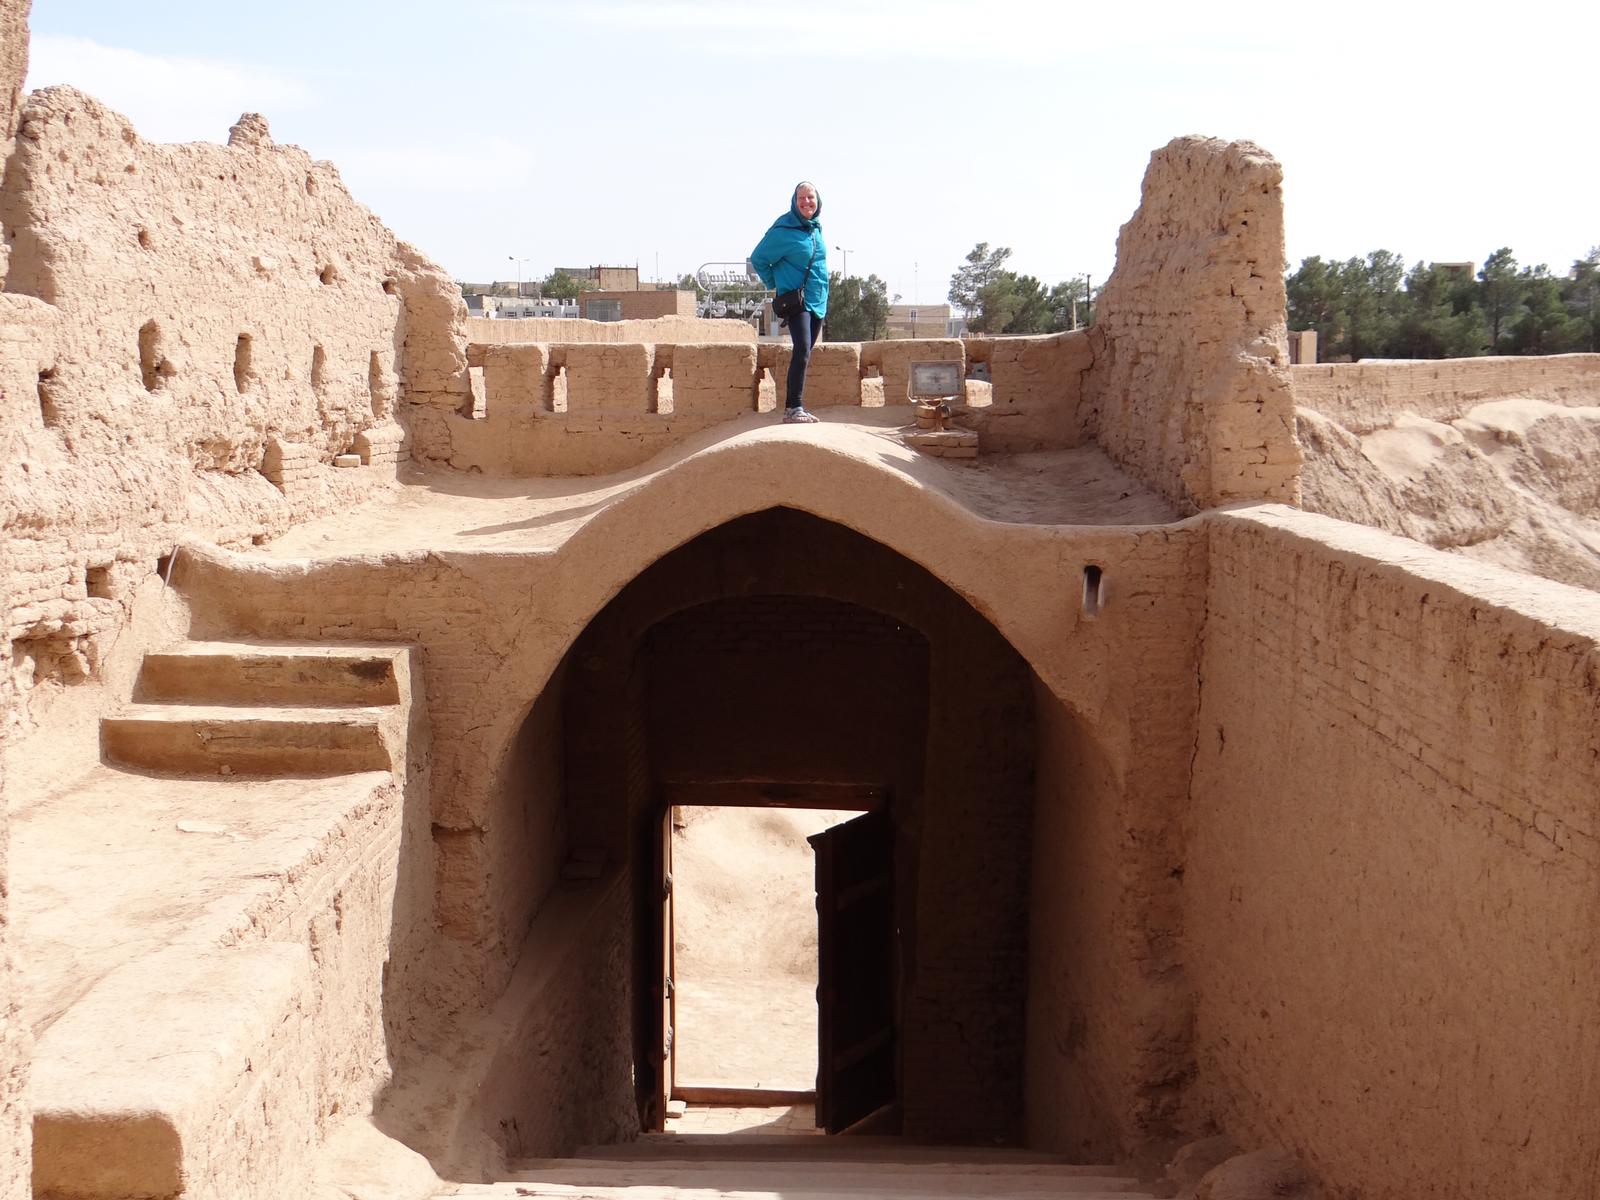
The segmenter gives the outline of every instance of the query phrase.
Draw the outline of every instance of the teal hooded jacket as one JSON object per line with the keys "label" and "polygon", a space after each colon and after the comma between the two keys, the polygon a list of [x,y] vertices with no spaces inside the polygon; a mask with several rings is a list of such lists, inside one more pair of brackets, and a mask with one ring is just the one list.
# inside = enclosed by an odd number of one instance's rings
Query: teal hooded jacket
{"label": "teal hooded jacket", "polygon": [[819,191],[817,213],[809,220],[801,216],[793,195],[789,211],[775,221],[750,255],[750,262],[765,285],[780,292],[803,287],[806,308],[820,317],[827,317],[829,282],[825,242],[820,221],[822,203]]}

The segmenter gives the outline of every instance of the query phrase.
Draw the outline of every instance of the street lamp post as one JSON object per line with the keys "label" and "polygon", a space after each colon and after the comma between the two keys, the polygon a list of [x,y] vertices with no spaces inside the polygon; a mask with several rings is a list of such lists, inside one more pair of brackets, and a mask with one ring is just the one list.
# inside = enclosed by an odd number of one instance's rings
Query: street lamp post
{"label": "street lamp post", "polygon": [[850,251],[843,247],[835,245],[835,249],[843,255],[843,269],[841,278],[846,280],[849,278],[848,271],[848,255]]}
{"label": "street lamp post", "polygon": [[513,261],[516,265],[517,274],[516,295],[519,300],[522,298],[522,266],[532,260],[526,259],[520,259],[515,256],[508,256],[508,261]]}

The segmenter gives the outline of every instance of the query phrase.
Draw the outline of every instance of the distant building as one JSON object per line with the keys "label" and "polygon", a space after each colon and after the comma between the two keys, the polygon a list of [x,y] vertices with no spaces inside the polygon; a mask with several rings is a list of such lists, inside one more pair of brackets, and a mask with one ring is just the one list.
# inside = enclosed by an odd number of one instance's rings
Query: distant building
{"label": "distant building", "polygon": [[647,319],[667,316],[695,317],[696,313],[696,292],[681,290],[620,290],[598,289],[582,291],[578,299],[579,316],[589,320],[609,321]]}
{"label": "distant building", "polygon": [[554,318],[575,318],[579,316],[579,305],[575,302],[556,299],[521,298],[488,294],[466,294],[464,298],[469,315],[494,319],[515,319],[535,317]]}
{"label": "distant building", "polygon": [[641,285],[637,267],[611,267],[605,266],[571,267],[557,266],[553,272],[565,274],[585,285],[584,291],[606,292],[655,290],[658,286],[653,283]]}
{"label": "distant building", "polygon": [[903,305],[899,304],[890,306],[885,335],[886,339],[939,339],[961,335],[955,327],[958,323],[964,330],[964,319],[953,318],[949,304],[925,304]]}

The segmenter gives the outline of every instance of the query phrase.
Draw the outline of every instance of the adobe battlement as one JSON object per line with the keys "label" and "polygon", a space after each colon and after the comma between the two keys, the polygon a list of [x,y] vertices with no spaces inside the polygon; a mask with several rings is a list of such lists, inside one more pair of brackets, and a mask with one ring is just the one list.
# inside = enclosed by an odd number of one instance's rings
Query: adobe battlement
{"label": "adobe battlement", "polygon": [[[472,403],[450,408],[435,405],[412,412],[412,457],[453,467],[519,475],[585,475],[624,469],[713,426],[776,409],[785,403],[790,346],[754,342],[598,344],[553,342],[467,345]],[[963,424],[979,432],[986,453],[1074,447],[1092,439],[1093,420],[1083,401],[1082,376],[1094,360],[1089,334],[1081,331],[1037,338],[820,343],[809,366],[807,400],[813,408],[900,408],[905,420],[911,362],[948,361],[962,364],[965,381]]]}

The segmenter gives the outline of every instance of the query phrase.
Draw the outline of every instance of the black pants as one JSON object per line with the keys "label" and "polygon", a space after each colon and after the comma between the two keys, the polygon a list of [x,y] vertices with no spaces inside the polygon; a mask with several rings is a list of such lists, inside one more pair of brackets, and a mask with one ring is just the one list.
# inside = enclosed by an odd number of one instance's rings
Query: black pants
{"label": "black pants", "polygon": [[807,309],[799,316],[788,321],[788,326],[793,345],[793,352],[787,375],[787,389],[786,406],[790,409],[802,407],[805,378],[812,347],[819,338],[824,319]]}

